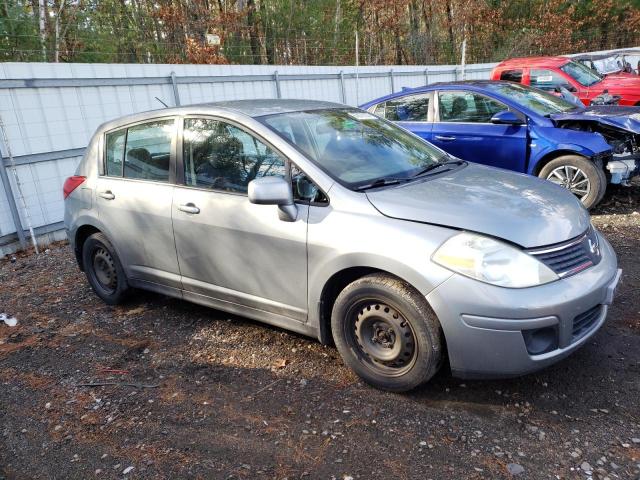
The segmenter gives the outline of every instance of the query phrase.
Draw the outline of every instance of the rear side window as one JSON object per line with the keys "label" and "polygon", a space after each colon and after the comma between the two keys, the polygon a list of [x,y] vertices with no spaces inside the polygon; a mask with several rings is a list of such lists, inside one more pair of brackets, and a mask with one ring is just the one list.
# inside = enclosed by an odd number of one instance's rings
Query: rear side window
{"label": "rear side window", "polygon": [[126,129],[113,132],[107,134],[105,142],[106,158],[106,175],[111,176],[122,176],[123,168],[123,162],[126,134]]}
{"label": "rear side window", "polygon": [[174,131],[174,119],[154,121],[107,133],[105,139],[105,171],[107,176],[122,177],[128,178],[167,182],[169,178],[171,147]]}
{"label": "rear side window", "polygon": [[522,82],[523,70],[519,69],[521,70],[506,70],[502,72],[500,76],[500,80],[510,81],[520,83]]}
{"label": "rear side window", "polygon": [[129,128],[126,141],[126,149],[124,167],[124,177],[157,181],[169,181],[170,158],[171,146],[175,121],[169,120],[158,121],[137,125]]}
{"label": "rear side window", "polygon": [[391,121],[428,121],[429,98],[429,94],[413,94],[390,100],[377,106],[374,111],[375,114]]}

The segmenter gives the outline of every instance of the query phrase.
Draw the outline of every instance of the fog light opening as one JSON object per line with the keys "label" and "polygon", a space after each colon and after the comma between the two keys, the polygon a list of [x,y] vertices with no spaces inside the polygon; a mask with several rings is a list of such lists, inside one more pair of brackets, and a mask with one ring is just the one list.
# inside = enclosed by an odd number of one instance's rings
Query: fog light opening
{"label": "fog light opening", "polygon": [[549,352],[558,348],[558,334],[557,327],[553,326],[554,327],[546,327],[537,329],[523,330],[522,332],[527,350],[530,355],[540,355]]}

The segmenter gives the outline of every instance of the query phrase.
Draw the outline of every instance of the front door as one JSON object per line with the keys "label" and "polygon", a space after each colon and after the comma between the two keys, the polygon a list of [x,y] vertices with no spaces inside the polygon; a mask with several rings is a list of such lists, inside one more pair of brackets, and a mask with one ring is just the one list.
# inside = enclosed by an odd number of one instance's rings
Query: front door
{"label": "front door", "polygon": [[177,289],[181,286],[171,218],[172,197],[174,188],[171,168],[175,142],[176,118],[165,118],[136,124],[105,134],[104,151],[104,173],[97,179],[96,198],[99,216],[108,237],[116,249],[129,278],[166,285]]}
{"label": "front door", "polygon": [[255,178],[265,176],[287,176],[285,159],[255,136],[233,124],[222,120],[209,118],[185,118],[182,151],[185,186],[176,186],[173,200],[173,222],[183,288],[196,300],[203,297],[288,317],[304,323],[307,315],[307,268],[306,245],[308,206],[299,205],[297,220],[293,222],[279,221],[277,206],[250,204],[247,195],[247,184]]}
{"label": "front door", "polygon": [[526,170],[527,125],[503,125],[490,123],[492,116],[501,111],[508,110],[506,105],[492,98],[475,92],[457,90],[455,91],[439,91],[438,96],[438,105],[432,130],[431,142],[454,156],[470,161],[521,172]]}

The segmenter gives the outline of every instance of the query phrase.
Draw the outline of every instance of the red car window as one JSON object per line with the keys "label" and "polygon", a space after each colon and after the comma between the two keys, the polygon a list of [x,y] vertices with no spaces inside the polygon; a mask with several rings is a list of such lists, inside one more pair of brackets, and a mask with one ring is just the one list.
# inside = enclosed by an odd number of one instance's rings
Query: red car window
{"label": "red car window", "polygon": [[511,81],[515,82],[520,83],[522,82],[523,74],[523,69],[514,69],[512,70],[506,70],[502,71],[500,76],[500,80]]}

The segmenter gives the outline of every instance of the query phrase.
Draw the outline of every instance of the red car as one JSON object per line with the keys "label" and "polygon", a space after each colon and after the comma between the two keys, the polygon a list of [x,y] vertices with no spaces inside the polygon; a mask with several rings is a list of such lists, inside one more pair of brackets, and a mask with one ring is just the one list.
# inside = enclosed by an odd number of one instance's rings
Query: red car
{"label": "red car", "polygon": [[607,76],[601,75],[582,64],[565,57],[531,57],[527,58],[516,58],[503,61],[494,68],[491,74],[491,80],[505,80],[512,81],[553,92],[560,87],[564,87],[588,106],[593,99],[607,90],[610,95],[616,95],[621,97],[619,104],[640,106],[640,76],[624,75],[613,75]]}

